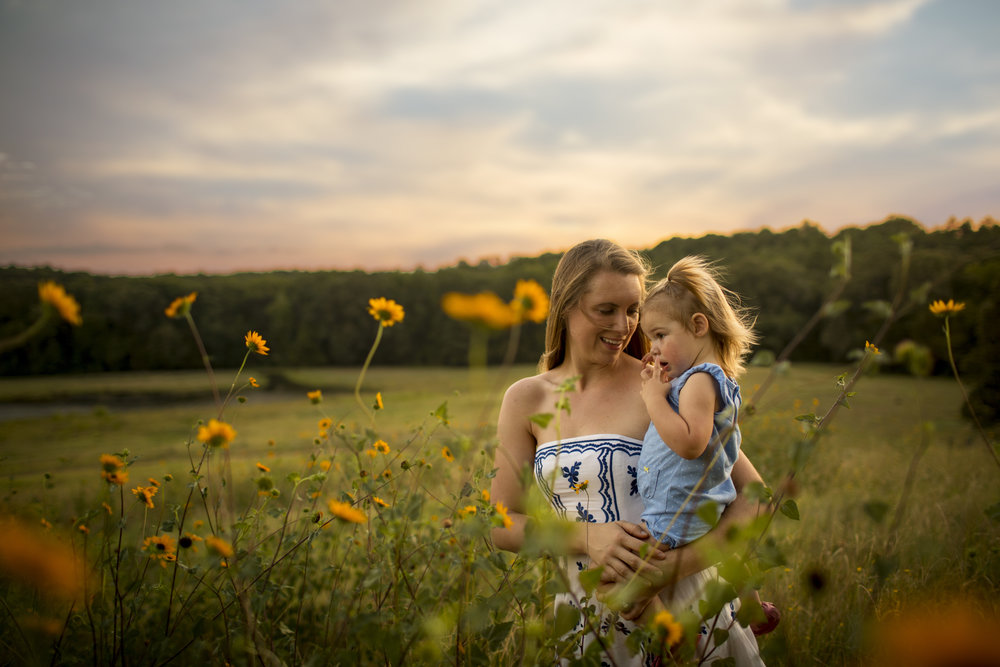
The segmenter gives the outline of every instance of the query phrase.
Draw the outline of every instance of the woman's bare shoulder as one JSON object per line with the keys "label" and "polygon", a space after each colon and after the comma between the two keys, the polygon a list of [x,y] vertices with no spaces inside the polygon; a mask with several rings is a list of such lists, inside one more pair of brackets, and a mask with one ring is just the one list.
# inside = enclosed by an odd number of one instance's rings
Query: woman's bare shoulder
{"label": "woman's bare shoulder", "polygon": [[508,387],[504,396],[504,403],[526,404],[533,403],[541,400],[552,391],[552,381],[548,377],[549,373],[545,372],[517,380]]}

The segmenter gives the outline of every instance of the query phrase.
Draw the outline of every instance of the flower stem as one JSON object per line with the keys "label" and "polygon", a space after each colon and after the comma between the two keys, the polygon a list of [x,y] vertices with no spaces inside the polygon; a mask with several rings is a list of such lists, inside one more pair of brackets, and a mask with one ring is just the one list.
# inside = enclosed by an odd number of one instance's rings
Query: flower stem
{"label": "flower stem", "polygon": [[51,308],[47,306],[43,308],[41,316],[29,327],[18,334],[4,339],[0,339],[0,353],[19,347],[27,343],[31,338],[40,333],[48,322]]}
{"label": "flower stem", "polygon": [[187,312],[185,316],[196,342],[210,381],[214,399],[221,412],[222,406],[217,384],[211,364],[205,347],[192,316]]}
{"label": "flower stem", "polygon": [[384,325],[380,322],[375,338],[360,372],[355,386],[354,395],[357,402],[366,416],[368,416],[370,420],[374,421],[374,414],[365,404],[361,398],[360,392],[366,372],[380,343],[384,329]]}
{"label": "flower stem", "polygon": [[944,331],[949,360],[952,371],[977,430],[991,456],[1000,469],[1000,460],[978,418],[972,405],[968,394],[961,380],[954,357],[952,347],[950,335],[950,317],[946,315],[944,325]]}

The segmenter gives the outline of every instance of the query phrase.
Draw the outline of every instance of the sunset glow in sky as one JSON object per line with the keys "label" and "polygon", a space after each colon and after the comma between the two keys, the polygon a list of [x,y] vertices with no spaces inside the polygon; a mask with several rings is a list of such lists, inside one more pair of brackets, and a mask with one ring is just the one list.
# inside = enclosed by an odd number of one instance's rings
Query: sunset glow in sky
{"label": "sunset glow in sky", "polygon": [[239,270],[436,268],[464,259],[534,255],[598,235],[645,249],[668,237],[794,226],[808,218],[829,231],[904,214],[931,228],[956,218],[1000,217],[1000,3],[993,0],[541,0],[534,2],[455,0],[307,0],[285,3],[266,0],[0,0],[0,264],[43,265],[105,273],[228,272]]}

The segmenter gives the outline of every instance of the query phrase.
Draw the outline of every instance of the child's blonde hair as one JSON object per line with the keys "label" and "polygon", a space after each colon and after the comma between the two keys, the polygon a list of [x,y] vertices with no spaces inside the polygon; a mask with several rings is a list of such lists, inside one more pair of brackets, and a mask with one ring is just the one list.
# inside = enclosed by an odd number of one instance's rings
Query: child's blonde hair
{"label": "child's blonde hair", "polygon": [[690,330],[692,316],[697,313],[703,313],[707,319],[721,367],[728,376],[736,380],[745,369],[744,360],[759,337],[752,329],[755,319],[742,305],[738,295],[720,284],[719,273],[713,265],[701,256],[688,256],[676,262],[670,269],[665,278],[656,283],[647,293],[643,309],[648,308],[651,303],[665,304],[671,316]]}

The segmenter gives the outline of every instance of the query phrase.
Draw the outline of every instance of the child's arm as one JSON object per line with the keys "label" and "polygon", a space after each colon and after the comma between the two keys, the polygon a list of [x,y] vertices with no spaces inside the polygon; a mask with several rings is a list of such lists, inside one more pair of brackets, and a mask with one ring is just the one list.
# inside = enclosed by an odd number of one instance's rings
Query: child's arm
{"label": "child's arm", "polygon": [[679,412],[674,410],[665,399],[671,385],[669,379],[664,381],[660,373],[655,372],[652,366],[647,366],[643,369],[641,394],[654,425],[661,438],[675,453],[686,459],[695,459],[703,453],[711,439],[717,399],[717,388],[715,380],[710,374],[702,372],[695,373],[688,378],[679,396]]}

